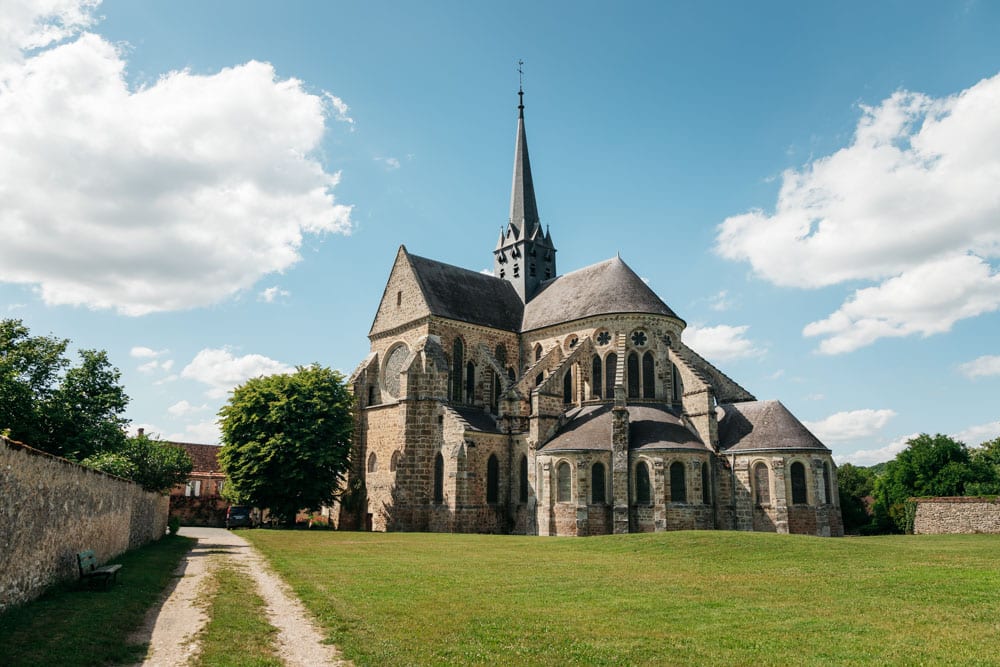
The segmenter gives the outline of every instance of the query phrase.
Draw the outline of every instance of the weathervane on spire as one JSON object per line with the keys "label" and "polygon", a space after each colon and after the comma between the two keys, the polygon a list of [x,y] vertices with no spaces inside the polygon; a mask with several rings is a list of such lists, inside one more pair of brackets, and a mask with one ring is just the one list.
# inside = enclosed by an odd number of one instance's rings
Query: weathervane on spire
{"label": "weathervane on spire", "polygon": [[523,60],[519,59],[517,63],[517,70],[519,74],[519,105],[518,107],[519,111],[519,115],[523,117],[523,107],[524,109],[523,100]]}

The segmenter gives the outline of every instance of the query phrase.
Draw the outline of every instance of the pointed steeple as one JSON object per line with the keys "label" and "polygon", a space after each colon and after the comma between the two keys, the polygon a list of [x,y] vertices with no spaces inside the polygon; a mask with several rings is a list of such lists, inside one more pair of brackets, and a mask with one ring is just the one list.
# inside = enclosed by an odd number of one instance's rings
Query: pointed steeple
{"label": "pointed steeple", "polygon": [[539,224],[539,219],[531,171],[524,121],[523,89],[519,88],[519,112],[516,138],[509,222],[522,230],[524,238],[531,238]]}
{"label": "pointed steeple", "polygon": [[538,214],[528,152],[524,121],[523,86],[519,86],[518,118],[509,222],[494,252],[494,275],[511,283],[524,303],[528,302],[538,291],[542,283],[556,277],[555,249],[550,233],[542,230]]}

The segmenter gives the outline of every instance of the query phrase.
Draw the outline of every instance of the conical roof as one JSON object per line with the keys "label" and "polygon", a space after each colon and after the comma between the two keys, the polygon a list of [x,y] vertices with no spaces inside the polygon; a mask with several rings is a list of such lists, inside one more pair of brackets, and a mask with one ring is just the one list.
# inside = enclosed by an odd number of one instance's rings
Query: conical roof
{"label": "conical roof", "polygon": [[728,453],[747,451],[774,450],[796,450],[809,449],[831,451],[797,419],[779,400],[768,401],[754,401],[719,405],[716,413],[722,413],[718,422],[718,428],[720,448]]}
{"label": "conical roof", "polygon": [[564,275],[542,283],[539,292],[524,306],[524,317],[521,329],[527,331],[597,315],[621,313],[637,313],[661,315],[680,319],[621,258],[616,257]]}

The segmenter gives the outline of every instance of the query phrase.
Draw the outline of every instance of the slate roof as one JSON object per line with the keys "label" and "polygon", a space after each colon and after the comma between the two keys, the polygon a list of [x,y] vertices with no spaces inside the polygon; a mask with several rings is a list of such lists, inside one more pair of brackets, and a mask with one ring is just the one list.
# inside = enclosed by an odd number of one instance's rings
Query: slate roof
{"label": "slate roof", "polygon": [[[629,448],[634,450],[675,449],[707,449],[697,434],[690,430],[670,408],[663,404],[639,404],[627,406],[629,414]],[[557,431],[556,435],[539,449],[547,453],[565,450],[587,450],[610,451],[612,442],[612,405],[606,404],[590,405],[572,410],[567,413],[567,422]]]}
{"label": "slate roof", "polygon": [[493,433],[500,432],[494,419],[491,415],[481,408],[465,406],[453,406],[444,407],[458,414],[459,418],[466,423],[469,428],[474,431]]}
{"label": "slate roof", "polygon": [[722,413],[718,423],[718,431],[721,449],[728,453],[765,450],[813,449],[827,452],[831,451],[777,400],[725,404],[718,406],[717,411]]}
{"label": "slate roof", "polygon": [[414,255],[407,253],[428,307],[433,315],[484,326],[512,331],[519,331],[523,313],[523,305],[514,287],[507,281],[485,274]]}
{"label": "slate roof", "polygon": [[619,313],[646,313],[667,316],[680,319],[619,256],[543,282],[537,294],[524,306],[524,314],[520,329],[526,331],[596,315]]}

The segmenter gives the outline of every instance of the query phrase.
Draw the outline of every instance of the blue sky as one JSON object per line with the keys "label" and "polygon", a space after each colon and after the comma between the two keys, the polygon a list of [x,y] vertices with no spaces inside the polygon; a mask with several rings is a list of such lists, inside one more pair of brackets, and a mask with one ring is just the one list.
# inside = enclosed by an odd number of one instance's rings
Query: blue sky
{"label": "blue sky", "polygon": [[366,336],[397,247],[475,270],[489,268],[498,230],[506,222],[517,103],[517,59],[523,59],[527,130],[541,218],[551,228],[563,273],[620,254],[689,325],[684,339],[758,397],[780,399],[833,449],[838,460],[867,464],[891,458],[908,436],[921,432],[956,434],[972,444],[1000,435],[1000,70],[1000,7],[993,3],[487,3],[51,2],[5,2],[0,27],[0,316],[22,318],[34,333],[68,337],[76,347],[103,347],[123,373],[133,424],[176,441],[215,442],[215,415],[230,388],[249,377],[316,361],[349,373],[368,351]]}

